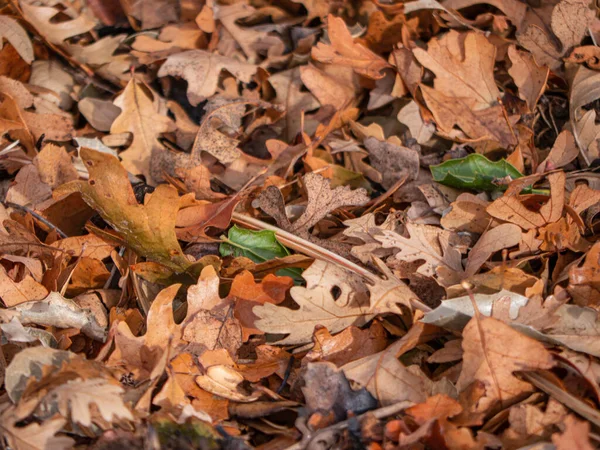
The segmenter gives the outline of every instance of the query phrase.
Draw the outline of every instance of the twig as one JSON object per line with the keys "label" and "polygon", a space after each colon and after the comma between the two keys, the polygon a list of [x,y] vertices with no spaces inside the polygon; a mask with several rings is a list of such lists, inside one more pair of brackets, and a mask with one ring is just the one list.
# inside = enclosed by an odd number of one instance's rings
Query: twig
{"label": "twig", "polygon": [[51,229],[55,230],[59,235],[63,239],[69,236],[61,230],[55,225],[42,216],[35,212],[29,208],[15,203],[9,202],[5,202],[5,205],[24,212],[31,214],[35,218]]}
{"label": "twig", "polygon": [[[359,420],[359,421],[368,415],[372,415],[377,419],[382,419],[396,414],[414,405],[414,403],[409,401],[404,401],[367,412],[355,418],[349,419],[343,421],[320,430],[315,433],[311,436],[309,435],[305,435],[302,440],[286,448],[285,450],[300,450],[308,447],[309,444],[321,435],[346,429],[349,425],[351,420]],[[310,432],[307,428],[306,431]]]}
{"label": "twig", "polygon": [[[313,258],[323,260],[342,267],[364,278],[369,284],[374,286],[382,282],[382,278],[368,270],[345,258],[298,236],[262,221],[239,213],[232,213],[232,221],[254,230],[269,230],[274,232],[277,238],[281,243],[290,248]],[[419,300],[415,299],[410,299],[410,304],[412,308],[418,309],[424,312],[428,312],[432,309]],[[373,263],[381,268],[386,266],[377,258],[373,257]]]}
{"label": "twig", "polygon": [[578,414],[594,424],[600,427],[600,412],[567,392],[559,388],[539,373],[533,372],[520,372],[520,375],[536,387]]}
{"label": "twig", "polygon": [[381,280],[377,276],[366,269],[330,251],[300,237],[260,220],[238,213],[233,212],[232,221],[254,230],[266,229],[274,232],[279,240],[286,246],[294,250],[314,258],[324,260],[341,266],[363,277],[373,284]]}

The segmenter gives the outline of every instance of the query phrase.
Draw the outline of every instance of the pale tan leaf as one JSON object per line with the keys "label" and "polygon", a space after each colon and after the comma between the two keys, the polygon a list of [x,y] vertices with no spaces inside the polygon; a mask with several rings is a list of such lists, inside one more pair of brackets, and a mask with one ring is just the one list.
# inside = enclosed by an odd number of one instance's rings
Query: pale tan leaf
{"label": "pale tan leaf", "polygon": [[36,30],[50,42],[54,44],[61,44],[65,40],[71,37],[86,33],[93,29],[97,23],[84,14],[80,15],[74,19],[65,22],[53,23],[52,20],[60,11],[52,7],[42,6],[34,6],[24,1],[19,1],[20,5],[23,11],[25,19],[36,28]]}
{"label": "pale tan leaf", "polygon": [[488,259],[492,254],[500,250],[518,245],[521,240],[521,231],[519,227],[513,224],[502,224],[484,233],[472,249],[469,254],[465,270],[465,275],[469,277],[475,274],[479,269]]}
{"label": "pale tan leaf", "polygon": [[56,402],[56,406],[64,417],[69,417],[74,422],[87,427],[92,426],[93,418],[90,409],[93,404],[104,420],[110,423],[116,419],[133,420],[133,415],[124,402],[122,397],[124,390],[120,385],[111,383],[103,378],[83,380],[70,380],[51,391],[52,399],[46,399],[50,405]]}
{"label": "pale tan leaf", "polygon": [[59,417],[52,418],[45,420],[42,424],[32,423],[24,427],[16,427],[14,421],[14,416],[15,412],[13,407],[7,407],[0,417],[0,429],[2,429],[2,434],[7,440],[12,449],[17,450],[34,450],[49,449],[56,450],[71,449],[75,442],[70,438],[66,436],[55,436],[66,424],[66,420]]}
{"label": "pale tan leaf", "polygon": [[434,38],[429,42],[427,51],[417,48],[413,50],[413,54],[422,65],[434,72],[436,76],[434,83],[434,88],[449,97],[468,99],[472,109],[476,112],[497,104],[500,94],[493,76],[496,50],[494,45],[490,43],[484,35],[475,33],[459,33],[452,30],[440,38]]}
{"label": "pale tan leaf", "polygon": [[4,38],[12,45],[26,63],[31,64],[34,59],[34,52],[32,43],[27,33],[19,23],[11,17],[4,15],[0,16],[0,51],[3,45],[1,39]]}
{"label": "pale tan leaf", "polygon": [[444,284],[455,284],[456,280],[462,278],[463,270],[460,251],[453,246],[453,234],[435,227],[427,225],[420,225],[407,223],[406,227],[409,237],[405,237],[392,230],[382,230],[380,234],[373,236],[380,242],[384,248],[391,248],[398,249],[395,258],[399,260],[411,262],[420,260],[424,260],[424,264],[420,266],[417,272],[427,276],[439,276]]}
{"label": "pale tan leaf", "polygon": [[[306,282],[306,287],[293,286],[290,291],[291,296],[301,308],[294,310],[268,303],[253,308],[253,312],[258,318],[255,322],[255,326],[263,332],[289,335],[276,343],[280,345],[304,344],[311,341],[315,325],[320,325],[326,327],[330,333],[336,333],[351,325],[359,326],[367,322],[371,316],[369,312],[369,303],[366,287],[358,276],[344,270],[329,263],[317,260],[302,275]],[[341,292],[337,299],[333,297],[332,290],[335,286]]]}
{"label": "pale tan leaf", "polygon": [[133,134],[133,139],[128,149],[120,154],[123,166],[133,174],[143,174],[150,185],[155,183],[151,175],[151,161],[154,155],[161,150],[162,146],[157,139],[160,134],[174,129],[174,124],[167,116],[159,113],[145,84],[139,82],[132,78],[122,94],[122,112],[113,122],[110,131],[114,134],[129,132]]}
{"label": "pale tan leaf", "polygon": [[0,267],[0,297],[5,306],[10,307],[30,301],[35,300],[40,300],[44,298],[48,295],[47,289],[42,285],[34,280],[30,275],[26,275],[21,281],[17,282],[12,279],[7,273],[4,267]]}
{"label": "pale tan leaf", "polygon": [[462,347],[464,352],[462,370],[456,384],[457,389],[461,392],[477,381],[484,383],[485,391],[482,397],[474,404],[470,405],[474,412],[486,412],[497,406],[506,407],[517,400],[524,394],[533,391],[533,386],[526,382],[522,381],[514,375],[514,371],[527,370],[549,369],[555,364],[552,356],[541,343],[520,333],[501,321],[491,318],[480,316],[474,316],[469,322],[463,332],[463,340]]}
{"label": "pale tan leaf", "polygon": [[575,141],[573,134],[570,131],[566,130],[559,134],[550,152],[544,161],[541,162],[536,170],[537,173],[543,173],[558,169],[572,162],[579,154],[579,149]]}
{"label": "pale tan leaf", "polygon": [[258,66],[202,50],[191,50],[169,56],[158,72],[158,77],[173,76],[184,78],[188,83],[188,89],[187,93],[190,103],[195,106],[208,97],[214,94],[217,89],[220,74],[222,70],[226,70],[245,83],[249,83],[257,70]]}

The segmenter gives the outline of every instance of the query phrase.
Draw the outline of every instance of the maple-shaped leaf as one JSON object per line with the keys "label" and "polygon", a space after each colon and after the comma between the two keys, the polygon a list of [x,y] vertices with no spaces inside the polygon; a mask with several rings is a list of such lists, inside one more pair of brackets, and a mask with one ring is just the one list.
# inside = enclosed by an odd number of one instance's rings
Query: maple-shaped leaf
{"label": "maple-shaped leaf", "polygon": [[320,42],[312,49],[311,56],[316,60],[326,64],[331,64],[350,67],[358,74],[373,79],[380,79],[384,77],[382,70],[391,67],[386,60],[376,54],[363,45],[355,43],[342,18],[336,17],[329,15],[327,20],[328,26],[328,34],[331,44],[329,45]]}
{"label": "maple-shaped leaf", "polygon": [[151,159],[163,148],[157,139],[160,134],[174,129],[174,124],[167,116],[159,113],[155,101],[151,98],[153,94],[144,83],[131,78],[117,104],[123,112],[113,121],[110,131],[114,134],[131,132],[133,140],[127,149],[120,154],[125,168],[134,175],[143,174],[150,185],[155,183],[151,175]]}
{"label": "maple-shaped leaf", "polygon": [[49,418],[41,424],[35,422],[23,427],[17,427],[15,423],[15,407],[8,406],[4,410],[0,416],[0,434],[7,440],[10,447],[15,450],[29,450],[48,449],[59,450],[72,448],[74,441],[70,438],[66,436],[55,436],[65,426],[67,421],[60,417]]}
{"label": "maple-shaped leaf", "polygon": [[297,220],[291,222],[287,216],[283,196],[278,188],[274,186],[267,187],[259,196],[255,204],[275,219],[278,225],[285,230],[308,240],[318,241],[320,245],[331,248],[335,243],[317,239],[309,234],[309,230],[313,227],[322,219],[336,209],[345,206],[362,206],[370,200],[363,188],[352,190],[347,186],[340,186],[334,189],[330,188],[330,181],[318,174],[310,173],[303,178],[308,197],[308,203],[304,212]]}
{"label": "maple-shaped leaf", "polygon": [[386,248],[398,248],[395,259],[411,262],[421,260],[425,261],[417,271],[426,276],[438,276],[443,285],[455,284],[459,282],[464,272],[461,260],[461,253],[455,246],[456,237],[452,233],[433,226],[407,223],[406,227],[409,237],[405,237],[392,230],[381,230],[380,234],[372,236]]}
{"label": "maple-shaped leaf", "polygon": [[548,369],[554,365],[553,357],[543,344],[518,332],[505,323],[495,319],[482,316],[478,313],[471,319],[463,331],[463,365],[456,386],[461,393],[474,382],[483,382],[486,390],[476,403],[470,405],[474,412],[487,412],[497,406],[505,408],[525,394],[534,390],[529,383],[522,381],[513,374],[517,371]]}
{"label": "maple-shaped leaf", "polygon": [[51,391],[50,398],[46,400],[48,408],[55,407],[65,417],[69,417],[75,423],[88,427],[93,424],[91,409],[93,404],[104,420],[110,423],[116,419],[133,420],[133,416],[123,399],[124,388],[115,382],[110,382],[105,379],[100,379],[76,380],[70,380]]}
{"label": "maple-shaped leaf", "polygon": [[[299,305],[299,309],[294,310],[269,303],[254,307],[252,311],[258,318],[255,322],[255,327],[266,333],[281,334],[289,335],[276,343],[280,345],[295,345],[310,342],[315,326],[320,325],[326,327],[330,333],[336,333],[351,325],[359,326],[370,320],[369,303],[366,287],[358,276],[326,262],[317,259],[302,275],[306,282],[306,287],[295,286],[291,288],[290,293],[295,302]],[[335,288],[339,289],[340,294],[336,299],[331,292]]]}
{"label": "maple-shaped leaf", "polygon": [[144,205],[138,204],[126,172],[115,156],[89,149],[83,148],[80,153],[85,165],[90,173],[89,181],[74,181],[56,189],[53,194],[58,197],[79,191],[86,203],[99,212],[103,219],[113,227],[133,250],[152,261],[160,263],[172,270],[182,272],[191,264],[181,249],[175,233],[176,214],[179,208],[179,197],[175,188],[161,184],[147,199]]}
{"label": "maple-shaped leaf", "polygon": [[257,70],[258,66],[202,50],[192,50],[169,56],[158,72],[158,77],[173,76],[184,78],[188,83],[188,89],[187,93],[190,103],[195,106],[215,93],[217,89],[220,75],[222,70],[226,70],[245,83],[249,83]]}

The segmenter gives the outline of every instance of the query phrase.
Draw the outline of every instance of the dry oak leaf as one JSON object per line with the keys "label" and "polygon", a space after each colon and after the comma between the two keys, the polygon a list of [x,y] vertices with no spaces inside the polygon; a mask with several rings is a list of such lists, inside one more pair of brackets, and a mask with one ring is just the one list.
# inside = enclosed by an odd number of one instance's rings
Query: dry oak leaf
{"label": "dry oak leaf", "polygon": [[286,125],[285,137],[290,142],[301,130],[303,119],[302,113],[314,110],[319,107],[319,103],[315,97],[304,89],[303,81],[301,78],[301,67],[295,68],[272,75],[268,80],[275,90],[276,96],[273,102],[284,106],[286,111],[285,121]]}
{"label": "dry oak leaf", "polygon": [[[290,294],[300,308],[294,310],[269,303],[253,307],[253,312],[258,318],[255,322],[255,327],[266,333],[287,334],[285,338],[277,342],[277,345],[289,345],[304,344],[311,341],[315,326],[320,325],[328,329],[330,333],[336,333],[352,325],[359,326],[367,322],[372,317],[369,313],[369,301],[366,288],[358,276],[326,262],[318,260],[303,272],[302,276],[306,281],[306,287],[295,286],[291,288]],[[339,289],[340,294],[336,299],[331,292],[335,288]]]}
{"label": "dry oak leaf", "polygon": [[565,130],[560,133],[555,141],[551,150],[545,160],[541,162],[536,170],[536,173],[543,173],[558,169],[568,164],[576,158],[579,154],[579,149],[572,133],[568,130]]}
{"label": "dry oak leaf", "polygon": [[360,44],[355,43],[343,19],[329,15],[327,20],[328,26],[327,25],[328,34],[331,46],[320,42],[312,49],[311,54],[312,58],[320,62],[327,64],[333,64],[343,66],[352,67],[357,74],[373,79],[380,79],[384,77],[382,70],[391,67],[386,60],[374,53],[366,47]]}
{"label": "dry oak leaf", "polygon": [[587,33],[590,25],[595,18],[595,13],[589,0],[562,0],[552,9],[550,24],[553,33],[562,45],[558,48],[554,36],[550,37],[544,30],[536,25],[531,24],[522,32],[517,34],[517,39],[520,45],[531,51],[538,64],[547,65],[552,71],[558,71],[562,65],[562,57],[573,47],[579,45]]}
{"label": "dry oak leaf", "polygon": [[0,297],[5,307],[10,307],[30,301],[44,299],[48,294],[47,289],[42,285],[33,279],[30,275],[26,275],[23,279],[17,282],[10,277],[3,266],[0,266]]}
{"label": "dry oak leaf", "polygon": [[445,133],[449,133],[456,124],[471,140],[493,140],[505,146],[516,145],[516,138],[505,118],[504,112],[498,101],[501,96],[494,79],[494,69],[496,48],[484,35],[472,32],[460,33],[452,30],[441,38],[434,38],[429,42],[427,51],[417,48],[413,50],[414,57],[425,67],[429,69],[435,74],[434,89],[421,85],[421,89],[428,107],[431,111],[439,128]]}
{"label": "dry oak leaf", "polygon": [[58,450],[69,449],[73,447],[74,441],[70,438],[66,436],[55,436],[65,426],[67,421],[63,418],[59,417],[54,417],[47,419],[40,424],[34,422],[24,427],[19,427],[15,426],[15,407],[7,406],[0,416],[0,428],[2,436],[7,439],[9,446],[15,450],[34,450],[47,449]]}
{"label": "dry oak leaf", "polygon": [[472,32],[466,33],[460,33],[452,30],[440,38],[434,38],[429,42],[427,51],[417,47],[412,51],[416,59],[425,67],[431,70],[436,76],[434,83],[434,88],[452,98],[468,99],[473,111],[480,111],[498,104],[500,93],[494,79],[494,70],[496,47],[482,34]]}
{"label": "dry oak leaf", "polygon": [[314,346],[306,356],[305,359],[310,362],[319,361],[328,361],[333,363],[339,367],[350,362],[384,350],[387,344],[387,339],[385,331],[380,322],[374,321],[370,328],[362,330],[354,326],[350,326],[340,333],[333,337],[326,328],[320,328],[315,330],[313,338]]}
{"label": "dry oak leaf", "polygon": [[277,276],[273,274],[269,274],[264,277],[260,283],[256,283],[251,272],[244,270],[233,279],[228,299],[234,302],[234,315],[239,321],[242,326],[243,336],[243,341],[246,342],[249,338],[251,334],[259,334],[262,332],[256,328],[254,324],[256,317],[252,311],[252,307],[267,303],[278,304],[284,301],[286,296],[286,292],[293,286],[293,282],[292,278],[285,276]]}
{"label": "dry oak leaf", "polygon": [[397,358],[419,345],[440,336],[445,332],[437,327],[417,322],[403,337],[381,352],[359,359],[344,365],[342,369],[348,379],[364,387],[385,406],[404,401],[419,403],[423,402],[436,391],[436,393],[444,393],[444,387],[450,384],[444,380],[437,382],[432,382],[417,364],[406,366]]}
{"label": "dry oak leaf", "polygon": [[304,212],[296,221],[290,222],[286,214],[284,200],[280,190],[274,186],[267,187],[259,196],[256,203],[263,211],[273,217],[281,228],[289,232],[310,240],[309,230],[313,227],[322,219],[336,209],[345,206],[361,206],[368,202],[369,198],[363,188],[352,190],[347,186],[340,186],[334,189],[330,188],[330,181],[318,174],[310,173],[303,177],[303,181],[308,197],[308,203]]}
{"label": "dry oak leaf", "polygon": [[50,407],[55,401],[59,412],[65,417],[70,417],[71,421],[86,427],[92,426],[93,421],[90,409],[95,404],[95,410],[110,424],[115,419],[133,420],[133,415],[123,401],[124,388],[115,381],[111,383],[108,379],[98,378],[83,380],[70,380],[54,389],[50,393],[51,398],[47,400]]}
{"label": "dry oak leaf", "polygon": [[481,234],[488,228],[494,219],[486,212],[486,208],[490,203],[486,200],[473,194],[467,193],[461,193],[451,205],[451,209],[445,213],[440,222],[444,229],[448,229],[456,232],[465,231]]}
{"label": "dry oak leaf", "polygon": [[304,66],[300,66],[300,75],[301,79],[304,84],[323,106],[331,105],[337,110],[342,109],[352,104],[357,94],[355,87],[348,83],[341,77],[335,77],[336,73],[331,73],[316,67],[312,63]]}
{"label": "dry oak leaf", "polygon": [[162,146],[157,139],[160,134],[174,129],[174,123],[166,115],[160,114],[155,103],[151,97],[153,94],[144,83],[131,79],[127,85],[117,106],[121,107],[122,111],[112,124],[110,130],[112,134],[127,133],[132,133],[133,140],[127,149],[120,154],[125,168],[134,175],[143,174],[150,185],[157,182],[151,178],[151,160],[156,157],[157,152],[162,151]]}
{"label": "dry oak leaf", "polygon": [[505,147],[516,145],[517,139],[505,117],[503,107],[499,105],[476,111],[472,108],[479,102],[475,99],[469,98],[459,98],[448,96],[437,90],[424,85],[420,85],[421,91],[428,107],[434,117],[439,132],[451,137],[455,134],[454,126],[459,127],[465,135],[458,134],[458,138],[467,141],[492,141],[497,142]]}
{"label": "dry oak leaf", "polygon": [[188,83],[187,95],[191,104],[195,106],[215,93],[218,87],[219,78],[222,70],[226,70],[244,83],[249,83],[259,67],[255,65],[243,62],[236,59],[212,53],[202,50],[192,50],[169,56],[158,72],[158,77],[173,76],[184,78]]}
{"label": "dry oak leaf", "polygon": [[262,49],[267,49],[267,57],[282,55],[285,49],[281,38],[264,31],[276,29],[274,27],[270,27],[263,25],[262,29],[256,29],[238,24],[238,21],[256,14],[261,14],[258,10],[251,6],[245,1],[238,1],[231,4],[214,5],[214,18],[220,22],[223,27],[230,33],[231,37],[240,47],[250,63],[256,63],[259,59],[258,51]]}
{"label": "dry oak leaf", "polygon": [[96,22],[89,17],[84,12],[74,19],[63,22],[56,23],[51,20],[62,11],[53,7],[41,6],[34,6],[25,1],[21,0],[19,3],[22,9],[24,18],[46,39],[53,44],[62,44],[64,40],[90,31],[96,26]]}
{"label": "dry oak leaf", "polygon": [[242,344],[242,328],[239,321],[235,318],[233,309],[234,305],[230,298],[221,299],[219,295],[219,288],[220,280],[213,266],[207,266],[202,271],[196,285],[191,286],[188,290],[187,299],[187,312],[186,317],[182,323],[183,339],[191,344],[200,345],[209,350],[227,349],[232,358],[236,357],[237,351]]}
{"label": "dry oak leaf", "polygon": [[579,450],[592,450],[596,447],[590,443],[590,423],[586,421],[581,421],[577,419],[571,414],[564,419],[564,429],[562,433],[554,433],[552,436],[552,441],[556,447],[556,450],[570,450],[576,448]]}
{"label": "dry oak leaf", "polygon": [[104,220],[118,232],[132,249],[149,260],[160,263],[172,270],[182,272],[191,264],[181,249],[175,233],[175,226],[179,204],[179,197],[175,188],[162,184],[150,195],[146,196],[144,205],[138,204],[126,172],[115,156],[82,147],[80,154],[90,174],[89,181],[74,181],[58,188],[53,192],[56,198],[76,192],[80,192],[85,202],[100,213]]}
{"label": "dry oak leaf", "polygon": [[21,57],[27,64],[31,64],[35,57],[32,43],[27,33],[19,23],[11,17],[4,15],[0,16],[0,51],[3,47],[2,39],[6,39],[11,44]]}
{"label": "dry oak leaf", "polygon": [[465,269],[465,276],[469,277],[475,274],[489,258],[494,253],[505,248],[509,248],[518,245],[521,240],[521,230],[517,225],[505,223],[487,231],[481,236],[469,253]]}
{"label": "dry oak leaf", "polygon": [[379,234],[372,236],[386,248],[399,249],[394,258],[399,260],[411,262],[419,260],[425,260],[416,272],[429,277],[437,276],[443,285],[452,285],[460,281],[464,275],[461,259],[461,253],[455,246],[455,237],[452,233],[433,226],[407,223],[406,227],[409,237],[405,237],[394,231],[388,230],[382,230]]}
{"label": "dry oak leaf", "polygon": [[37,167],[41,181],[49,186],[53,189],[61,185],[71,181],[77,180],[79,176],[77,171],[64,147],[60,147],[53,144],[46,144],[34,159],[33,163]]}
{"label": "dry oak leaf", "polygon": [[[506,324],[499,320],[482,316],[478,313],[471,319],[463,331],[463,366],[455,387],[462,393],[471,385],[476,382],[482,382],[485,386],[485,393],[472,407],[474,412],[489,412],[492,408],[499,407],[503,409],[520,400],[522,396],[533,391],[533,386],[519,379],[514,375],[515,371],[550,369],[554,364],[553,356],[545,349],[543,344],[518,332]],[[510,345],[505,344],[510,341]]]}
{"label": "dry oak leaf", "polygon": [[514,181],[510,184],[504,195],[496,200],[486,208],[487,213],[498,219],[513,223],[519,226],[525,230],[535,229],[557,221],[562,217],[565,200],[565,189],[566,177],[563,171],[549,174],[547,178],[550,185],[550,198],[545,204],[541,206],[537,212],[528,209],[519,199],[519,194],[524,187],[533,183],[539,179],[539,175],[524,177]]}
{"label": "dry oak leaf", "polygon": [[181,327],[174,322],[172,301],[181,285],[175,284],[161,291],[153,301],[148,312],[146,323],[146,333],[142,336],[135,336],[125,320],[116,320],[112,325],[109,335],[109,340],[104,348],[108,351],[114,349],[107,359],[105,365],[110,368],[120,371],[124,374],[132,374],[136,381],[153,380],[161,376],[164,368],[161,363],[162,355],[169,355],[169,350],[176,347],[181,341]]}
{"label": "dry oak leaf", "polygon": [[125,0],[120,2],[124,11],[127,15],[139,20],[142,29],[158,28],[169,22],[174,22],[178,20],[179,16],[179,7],[178,2],[171,0],[156,0],[149,2],[142,0]]}
{"label": "dry oak leaf", "polygon": [[530,111],[534,110],[540,97],[545,89],[549,73],[548,67],[541,67],[537,65],[532,54],[517,50],[516,46],[511,45],[508,50],[508,55],[511,61],[512,65],[508,72],[515,82],[519,90],[519,97],[526,102]]}

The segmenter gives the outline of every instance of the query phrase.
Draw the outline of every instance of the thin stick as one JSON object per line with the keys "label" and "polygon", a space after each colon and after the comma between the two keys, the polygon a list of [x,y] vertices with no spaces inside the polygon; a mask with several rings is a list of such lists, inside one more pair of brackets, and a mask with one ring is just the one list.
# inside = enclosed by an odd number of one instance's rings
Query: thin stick
{"label": "thin stick", "polygon": [[553,398],[565,406],[574,411],[597,426],[600,426],[600,412],[567,392],[564,391],[538,373],[534,372],[520,372],[520,375],[533,385]]}
{"label": "thin stick", "polygon": [[31,214],[34,218],[38,220],[51,229],[55,230],[59,235],[63,239],[69,236],[61,230],[55,225],[42,216],[35,212],[29,208],[15,203],[9,202],[5,202],[5,206],[6,205],[15,209]]}
{"label": "thin stick", "polygon": [[300,237],[262,221],[239,213],[234,212],[232,216],[232,221],[251,229],[258,230],[266,229],[274,232],[279,240],[286,246],[292,249],[311,257],[327,261],[341,266],[363,277],[374,284],[379,281],[379,277],[362,267],[330,251]]}
{"label": "thin stick", "polygon": [[368,415],[372,415],[377,419],[383,419],[394,415],[414,405],[414,403],[409,401],[403,401],[398,403],[380,408],[363,414],[354,419],[348,419],[317,431],[313,436],[304,436],[302,440],[286,448],[285,450],[300,450],[309,446],[309,444],[317,439],[319,435],[326,434],[332,431],[340,431],[348,428],[351,420],[359,420],[359,421]]}

